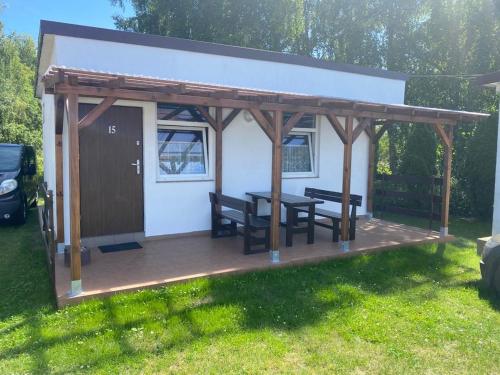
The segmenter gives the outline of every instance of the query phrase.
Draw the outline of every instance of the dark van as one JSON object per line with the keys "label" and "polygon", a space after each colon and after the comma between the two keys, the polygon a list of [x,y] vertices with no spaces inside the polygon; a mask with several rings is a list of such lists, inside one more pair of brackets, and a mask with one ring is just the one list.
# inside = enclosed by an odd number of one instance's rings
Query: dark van
{"label": "dark van", "polygon": [[36,162],[35,150],[30,146],[11,144],[0,144],[0,220],[5,220],[17,224],[23,224],[26,220],[28,208],[37,204]]}

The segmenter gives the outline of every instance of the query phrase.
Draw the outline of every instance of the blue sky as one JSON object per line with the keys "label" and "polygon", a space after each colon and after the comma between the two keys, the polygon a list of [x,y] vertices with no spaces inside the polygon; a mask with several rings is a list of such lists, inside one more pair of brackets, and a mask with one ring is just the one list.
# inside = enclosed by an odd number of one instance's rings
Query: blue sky
{"label": "blue sky", "polygon": [[130,15],[133,13],[129,5],[125,11],[117,7],[112,7],[109,0],[0,0],[0,4],[3,4],[3,9],[0,13],[0,20],[4,25],[4,31],[7,33],[15,32],[19,34],[26,34],[31,36],[36,40],[38,39],[39,25],[41,19],[51,20],[72,23],[109,28],[114,28],[112,16],[116,14],[123,15]]}

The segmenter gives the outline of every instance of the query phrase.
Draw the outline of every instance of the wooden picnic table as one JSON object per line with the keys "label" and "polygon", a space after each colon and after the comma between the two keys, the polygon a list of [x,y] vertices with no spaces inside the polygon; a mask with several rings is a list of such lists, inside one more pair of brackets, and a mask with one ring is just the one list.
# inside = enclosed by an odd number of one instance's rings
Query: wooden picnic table
{"label": "wooden picnic table", "polygon": [[[307,233],[307,244],[314,244],[314,231],[315,205],[324,203],[323,200],[297,195],[282,193],[280,201],[286,207],[286,223],[284,224],[286,228],[286,246],[291,247],[293,243],[293,234],[298,233]],[[293,209],[297,207],[308,207],[309,209],[307,220],[307,227],[299,226],[295,217],[296,211]],[[271,203],[271,192],[247,192],[246,194],[251,197],[255,205],[255,212],[257,212],[257,206],[258,200],[263,199]]]}

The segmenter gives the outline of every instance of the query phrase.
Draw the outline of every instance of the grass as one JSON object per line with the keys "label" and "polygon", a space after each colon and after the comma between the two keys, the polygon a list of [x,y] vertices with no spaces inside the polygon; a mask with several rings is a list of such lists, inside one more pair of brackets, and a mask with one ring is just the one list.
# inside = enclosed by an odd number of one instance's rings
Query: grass
{"label": "grass", "polygon": [[405,248],[395,251],[304,266],[225,277],[198,280],[156,290],[147,290],[84,303],[58,311],[54,309],[41,243],[33,214],[24,227],[0,227],[0,373],[228,373],[290,372],[297,373],[381,373],[500,374],[500,300],[482,288],[473,238],[488,233],[489,228],[481,222],[452,221],[452,232],[463,236],[444,249],[433,245]]}

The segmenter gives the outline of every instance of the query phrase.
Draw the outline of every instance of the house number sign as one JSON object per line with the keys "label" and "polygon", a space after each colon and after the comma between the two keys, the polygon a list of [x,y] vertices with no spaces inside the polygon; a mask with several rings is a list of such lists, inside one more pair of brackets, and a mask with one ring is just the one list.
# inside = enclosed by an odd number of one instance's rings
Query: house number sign
{"label": "house number sign", "polygon": [[111,134],[112,135],[116,134],[117,130],[117,126],[115,125],[109,125],[108,128],[108,134]]}

